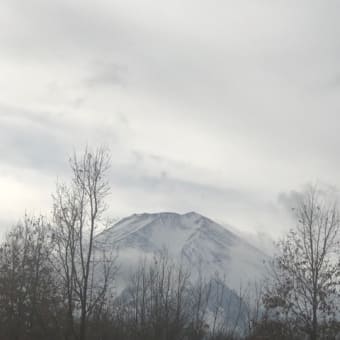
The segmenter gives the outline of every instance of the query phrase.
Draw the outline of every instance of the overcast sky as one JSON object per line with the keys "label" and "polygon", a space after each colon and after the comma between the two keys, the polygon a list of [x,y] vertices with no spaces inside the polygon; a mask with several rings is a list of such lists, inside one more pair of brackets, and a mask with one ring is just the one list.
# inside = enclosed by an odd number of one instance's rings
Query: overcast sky
{"label": "overcast sky", "polygon": [[0,7],[0,211],[1,230],[25,213],[47,213],[51,208],[51,196],[57,178],[68,178],[68,157],[74,149],[102,144],[108,145],[112,153],[110,212],[114,217],[146,211],[196,211],[244,230],[275,234],[287,227],[285,211],[293,191],[300,191],[305,183],[316,182],[337,187],[339,183],[340,105],[340,1],[308,0],[99,0],[95,1],[57,0],[1,0]]}

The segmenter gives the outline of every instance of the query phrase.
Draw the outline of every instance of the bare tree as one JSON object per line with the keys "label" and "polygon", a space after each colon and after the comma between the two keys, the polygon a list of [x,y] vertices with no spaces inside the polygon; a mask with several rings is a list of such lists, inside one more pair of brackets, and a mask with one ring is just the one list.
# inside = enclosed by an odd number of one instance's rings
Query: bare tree
{"label": "bare tree", "polygon": [[26,215],[24,221],[14,226],[6,237],[0,248],[0,317],[1,339],[59,339],[62,327],[58,315],[63,314],[62,303],[59,292],[58,282],[55,277],[53,268],[50,262],[50,254],[51,236],[49,227],[44,218],[30,218]]}
{"label": "bare tree", "polygon": [[189,272],[181,265],[177,265],[169,258],[168,254],[165,250],[156,254],[151,264],[145,260],[141,263],[133,274],[126,290],[127,294],[125,296],[128,314],[129,323],[135,338],[143,340],[169,340],[176,339],[180,340],[184,337],[189,318],[188,300]]}
{"label": "bare tree", "polygon": [[189,328],[191,331],[188,337],[189,340],[200,340],[204,338],[209,332],[209,326],[207,322],[207,316],[212,287],[212,280],[205,278],[202,273],[202,268],[200,264],[198,271],[198,274],[196,282],[195,281],[190,290],[190,297],[191,303],[190,307],[191,311],[190,320],[190,326]]}
{"label": "bare tree", "polygon": [[261,322],[264,310],[263,301],[263,288],[264,282],[258,281],[254,281],[249,284],[248,289],[244,296],[243,300],[246,306],[246,332],[249,337],[256,329],[259,323]]}
{"label": "bare tree", "polygon": [[302,331],[308,334],[311,340],[315,340],[319,337],[321,328],[320,323],[324,324],[331,321],[334,316],[336,292],[338,285],[339,266],[336,260],[335,252],[338,248],[339,218],[337,207],[334,201],[330,202],[315,188],[310,188],[299,202],[294,212],[297,220],[297,227],[288,234],[286,238],[279,243],[280,254],[275,258],[271,272],[273,280],[269,290],[265,293],[264,300],[267,307],[281,314],[282,318],[295,319],[295,325]]}
{"label": "bare tree", "polygon": [[69,160],[73,177],[70,185],[57,184],[57,190],[53,197],[54,201],[54,206],[53,210],[54,222],[55,259],[56,265],[64,283],[65,299],[67,303],[68,315],[68,332],[74,338],[81,340],[86,339],[87,327],[88,320],[94,311],[98,311],[98,305],[103,304],[110,282],[113,265],[111,259],[106,256],[105,252],[100,252],[100,257],[95,252],[95,239],[96,231],[99,227],[106,208],[105,200],[109,193],[109,185],[107,179],[107,173],[109,169],[110,159],[108,152],[104,148],[99,148],[92,153],[87,148],[79,158],[76,154]]}

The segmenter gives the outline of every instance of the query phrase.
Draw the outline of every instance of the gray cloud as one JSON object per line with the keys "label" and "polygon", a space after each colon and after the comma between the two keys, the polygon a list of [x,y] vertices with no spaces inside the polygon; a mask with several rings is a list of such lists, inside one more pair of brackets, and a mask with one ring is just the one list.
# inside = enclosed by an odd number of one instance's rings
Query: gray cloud
{"label": "gray cloud", "polygon": [[[31,1],[5,0],[0,3],[0,88],[3,104],[0,108],[0,147],[1,165],[13,170],[10,182],[27,189],[33,184],[29,176],[19,180],[16,174],[23,168],[30,168],[51,179],[67,170],[67,154],[86,144],[108,144],[113,154],[113,189],[121,198],[114,211],[119,214],[137,210],[169,209],[198,210],[248,229],[272,230],[278,218],[286,219],[280,209],[290,204],[290,190],[310,181],[320,181],[337,185],[340,162],[338,154],[339,132],[338,61],[340,55],[338,1],[304,0],[297,4],[293,1],[192,1],[99,1],[95,4],[85,1]],[[9,181],[0,174],[0,181]]]}
{"label": "gray cloud", "polygon": [[55,172],[63,166],[63,161],[67,147],[63,138],[63,134],[58,131],[57,119],[53,119],[46,114],[40,116],[36,114],[27,111],[17,110],[13,108],[0,107],[1,142],[0,147],[0,155],[3,166],[6,162],[8,166],[19,167],[26,167],[38,169],[41,171],[51,171]]}
{"label": "gray cloud", "polygon": [[127,68],[121,65],[116,64],[112,63],[111,64],[95,63],[94,70],[93,74],[87,78],[85,82],[90,88],[98,86],[124,86],[126,83],[126,78]]}

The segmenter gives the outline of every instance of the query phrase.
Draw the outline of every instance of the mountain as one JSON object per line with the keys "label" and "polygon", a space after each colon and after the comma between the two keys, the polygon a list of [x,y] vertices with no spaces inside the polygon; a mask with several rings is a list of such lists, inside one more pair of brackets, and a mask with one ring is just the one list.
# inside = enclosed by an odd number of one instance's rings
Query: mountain
{"label": "mountain", "polygon": [[240,287],[248,282],[261,278],[264,270],[264,264],[267,259],[267,255],[253,246],[244,239],[232,232],[227,228],[206,217],[194,212],[182,214],[163,212],[161,213],[153,213],[135,214],[123,219],[97,236],[96,241],[103,247],[116,250],[118,254],[118,261],[122,269],[121,282],[128,279],[129,274],[141,259],[151,257],[156,253],[166,248],[170,257],[176,261],[182,261],[196,276],[200,271],[207,279],[217,273],[221,277],[225,277],[228,287],[237,291]]}

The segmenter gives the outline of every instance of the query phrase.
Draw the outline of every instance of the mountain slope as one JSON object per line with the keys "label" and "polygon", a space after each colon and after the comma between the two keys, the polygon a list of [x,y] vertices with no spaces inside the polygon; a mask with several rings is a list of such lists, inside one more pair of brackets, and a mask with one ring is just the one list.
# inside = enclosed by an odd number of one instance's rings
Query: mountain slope
{"label": "mountain slope", "polygon": [[261,277],[264,269],[264,262],[267,256],[240,237],[208,218],[194,212],[181,215],[176,213],[135,214],[120,221],[96,237],[97,244],[110,249],[117,249],[119,263],[124,272],[122,279],[126,279],[128,271],[133,269],[140,259],[152,257],[154,253],[166,248],[170,257],[177,261],[181,261],[191,269],[194,278],[200,272],[207,277],[211,277],[216,273],[225,278],[229,287],[238,291],[240,285]]}

